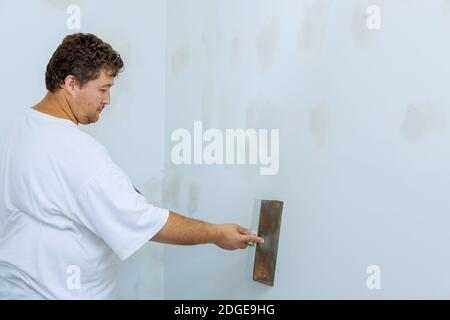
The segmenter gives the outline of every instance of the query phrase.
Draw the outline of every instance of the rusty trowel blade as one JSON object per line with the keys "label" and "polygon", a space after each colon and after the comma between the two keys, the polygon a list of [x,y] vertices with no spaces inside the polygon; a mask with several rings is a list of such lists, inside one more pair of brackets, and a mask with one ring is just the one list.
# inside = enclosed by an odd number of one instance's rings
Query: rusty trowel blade
{"label": "rusty trowel blade", "polygon": [[255,255],[253,275],[253,280],[260,282],[267,285],[273,286],[274,282],[277,254],[280,230],[283,205],[283,201],[267,200],[262,200],[260,212],[258,232],[258,236],[264,238],[264,243],[257,245]]}

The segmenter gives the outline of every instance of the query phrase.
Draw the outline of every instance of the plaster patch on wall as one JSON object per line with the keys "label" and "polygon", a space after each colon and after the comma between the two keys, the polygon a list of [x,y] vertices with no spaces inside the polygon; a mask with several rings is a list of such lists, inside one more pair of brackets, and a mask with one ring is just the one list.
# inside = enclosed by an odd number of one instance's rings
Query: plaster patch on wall
{"label": "plaster patch on wall", "polygon": [[[180,204],[181,175],[181,173],[175,168],[171,168],[165,172],[162,185],[162,205],[166,208],[179,208]],[[169,166],[173,166],[170,163]]]}
{"label": "plaster patch on wall", "polygon": [[188,193],[188,212],[191,214],[197,212],[198,208],[198,204],[200,196],[200,188],[198,185],[194,184],[190,184],[189,186]]}
{"label": "plaster patch on wall", "polygon": [[163,281],[163,277],[164,267],[162,263],[155,263],[155,261],[163,261],[164,248],[164,244],[149,241],[140,249],[141,259],[138,264],[139,266],[139,295],[136,299],[163,299],[164,288]]}
{"label": "plaster patch on wall", "polygon": [[270,23],[264,26],[260,32],[257,38],[256,44],[260,65],[263,72],[268,71],[272,67],[273,63],[275,50],[278,44],[280,36],[280,29],[279,20],[277,17],[273,17]]}
{"label": "plaster patch on wall", "polygon": [[[279,158],[280,166],[281,168],[282,154],[283,150],[282,145],[284,130],[283,132],[281,110],[275,103],[270,100],[260,99],[256,99],[248,102],[246,109],[246,117],[245,119],[246,123],[244,129],[267,129],[268,133],[272,129],[279,129],[280,139],[280,151]],[[250,185],[257,185],[261,187],[269,181],[273,183],[275,176],[270,178],[260,175],[260,165],[246,165],[244,166],[238,166],[237,171]],[[271,140],[269,140],[269,145],[271,144]]]}
{"label": "plaster patch on wall", "polygon": [[363,49],[367,48],[373,44],[377,36],[382,30],[372,30],[367,27],[367,18],[368,20],[367,8],[371,5],[380,5],[375,1],[368,1],[364,4],[359,3],[354,10],[353,15],[351,28],[352,30],[352,36],[354,45],[358,47]]}
{"label": "plaster patch on wall", "polygon": [[310,110],[309,117],[309,128],[311,132],[315,138],[317,144],[320,148],[326,144],[329,133],[330,125],[330,112],[329,108],[326,103],[321,103]]}
{"label": "plaster patch on wall", "polygon": [[145,182],[144,187],[143,193],[149,203],[153,204],[153,205],[161,207],[162,205],[162,198],[163,178],[161,177],[153,177],[151,178]]}
{"label": "plaster patch on wall", "polygon": [[235,35],[231,41],[231,66],[234,68],[238,68],[240,64],[240,40],[239,36]]}
{"label": "plaster patch on wall", "polygon": [[217,98],[215,101],[218,108],[214,108],[216,112],[216,118],[219,123],[219,128],[235,128],[236,125],[243,116],[240,110],[241,88],[236,86],[237,87],[224,87],[219,91],[212,96]]}
{"label": "plaster patch on wall", "polygon": [[202,99],[201,104],[202,119],[204,127],[209,128],[211,127],[212,110],[212,106],[211,99],[212,101],[211,95],[212,97],[211,80],[205,87],[203,91]]}
{"label": "plaster patch on wall", "polygon": [[183,44],[175,50],[171,57],[171,63],[173,75],[177,76],[187,68],[189,64],[190,58],[190,48],[189,44]]}
{"label": "plaster patch on wall", "polygon": [[401,132],[408,142],[417,142],[429,134],[441,132],[446,128],[446,112],[444,108],[433,106],[426,106],[413,104],[408,106],[405,118],[401,126]]}
{"label": "plaster patch on wall", "polygon": [[304,1],[303,6],[300,30],[298,36],[298,49],[303,52],[313,50],[324,48],[326,29],[327,31],[327,18],[329,11],[329,5],[328,1],[322,0],[317,0],[313,1]]}

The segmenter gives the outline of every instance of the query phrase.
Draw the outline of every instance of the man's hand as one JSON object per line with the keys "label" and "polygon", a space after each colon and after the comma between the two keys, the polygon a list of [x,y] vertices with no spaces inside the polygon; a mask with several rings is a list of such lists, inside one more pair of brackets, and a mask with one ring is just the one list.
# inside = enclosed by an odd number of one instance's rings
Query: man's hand
{"label": "man's hand", "polygon": [[191,245],[212,243],[225,250],[245,249],[249,244],[265,242],[262,238],[251,234],[250,230],[236,224],[213,224],[198,220],[185,217],[174,212],[170,211],[168,220],[162,229],[150,240],[167,244],[186,245]]}
{"label": "man's hand", "polygon": [[255,235],[252,235],[250,230],[236,224],[218,224],[214,226],[217,231],[217,239],[213,243],[223,249],[229,250],[240,249],[245,249],[251,243],[264,243],[264,239]]}

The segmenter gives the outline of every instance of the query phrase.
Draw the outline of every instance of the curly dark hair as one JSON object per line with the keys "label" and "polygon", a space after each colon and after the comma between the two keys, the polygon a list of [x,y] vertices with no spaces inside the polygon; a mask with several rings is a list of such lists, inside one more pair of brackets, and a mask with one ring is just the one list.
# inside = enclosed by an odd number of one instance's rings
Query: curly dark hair
{"label": "curly dark hair", "polygon": [[51,92],[57,91],[64,82],[67,75],[73,75],[82,86],[91,80],[98,78],[103,69],[112,77],[116,77],[123,67],[123,62],[118,52],[113,49],[110,44],[103,41],[95,35],[86,33],[76,33],[65,37],[52,56],[47,66],[45,78],[47,89]]}

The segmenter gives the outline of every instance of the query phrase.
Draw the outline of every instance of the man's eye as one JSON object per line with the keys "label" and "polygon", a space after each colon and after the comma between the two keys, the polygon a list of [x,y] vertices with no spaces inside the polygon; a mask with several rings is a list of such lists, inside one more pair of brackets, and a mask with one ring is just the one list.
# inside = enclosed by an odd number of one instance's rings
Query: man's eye
{"label": "man's eye", "polygon": [[106,92],[106,89],[100,89],[101,92]]}

